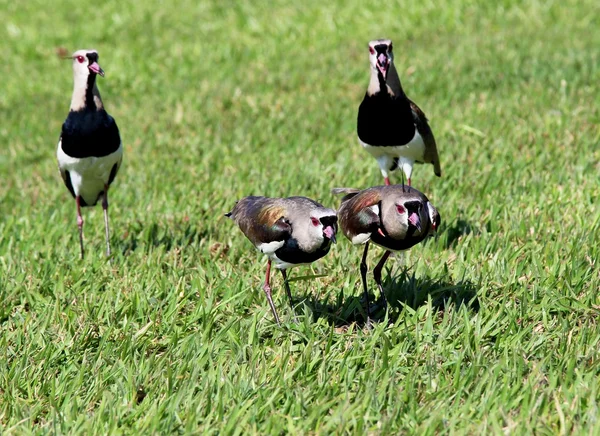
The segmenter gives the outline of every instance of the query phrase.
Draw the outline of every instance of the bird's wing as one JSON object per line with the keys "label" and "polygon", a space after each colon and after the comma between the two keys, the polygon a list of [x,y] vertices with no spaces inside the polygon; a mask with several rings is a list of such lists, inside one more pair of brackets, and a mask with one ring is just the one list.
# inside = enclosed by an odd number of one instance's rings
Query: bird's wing
{"label": "bird's wing", "polygon": [[286,218],[287,209],[275,200],[262,197],[246,197],[238,202],[230,213],[226,215],[231,217],[238,225],[247,238],[256,246],[284,241],[290,238],[292,232],[292,228],[289,222]]}
{"label": "bird's wing", "polygon": [[424,159],[426,163],[432,163],[434,166],[434,172],[439,178],[441,175],[441,168],[435,139],[432,131],[428,123],[426,116],[423,112],[413,101],[409,100],[415,124],[425,144],[425,154]]}
{"label": "bird's wing", "polygon": [[283,207],[275,205],[266,205],[260,210],[257,221],[260,225],[256,227],[260,242],[267,243],[286,240],[291,236],[292,230],[290,223],[285,217],[286,209]]}
{"label": "bird's wing", "polygon": [[381,195],[379,191],[374,189],[368,189],[355,195],[351,198],[343,202],[339,212],[339,220],[345,235],[351,240],[357,235],[364,234],[370,234],[378,229],[380,224],[379,209],[379,204],[381,201]]}
{"label": "bird's wing", "polygon": [[[75,199],[75,194],[74,189],[72,185],[69,172],[64,168],[63,167],[61,162],[59,158],[58,161],[59,172],[63,181],[65,185]],[[62,146],[62,135],[61,135],[58,142],[58,148],[59,150]]]}

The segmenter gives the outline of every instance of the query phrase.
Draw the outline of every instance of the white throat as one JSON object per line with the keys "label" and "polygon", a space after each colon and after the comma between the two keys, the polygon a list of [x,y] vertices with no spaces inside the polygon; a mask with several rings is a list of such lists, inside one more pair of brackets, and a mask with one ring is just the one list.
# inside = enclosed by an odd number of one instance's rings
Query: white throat
{"label": "white throat", "polygon": [[[86,104],[86,94],[88,83],[87,84],[89,73],[86,71],[74,71],[74,86],[70,109],[73,111],[78,111],[84,109]],[[96,80],[94,83],[92,91],[93,101],[97,110],[103,109],[103,105],[99,91],[96,85]]]}
{"label": "white throat", "polygon": [[381,89],[379,79],[379,72],[376,67],[371,66],[371,73],[370,80],[368,88],[368,93],[369,95],[373,95],[381,91]]}

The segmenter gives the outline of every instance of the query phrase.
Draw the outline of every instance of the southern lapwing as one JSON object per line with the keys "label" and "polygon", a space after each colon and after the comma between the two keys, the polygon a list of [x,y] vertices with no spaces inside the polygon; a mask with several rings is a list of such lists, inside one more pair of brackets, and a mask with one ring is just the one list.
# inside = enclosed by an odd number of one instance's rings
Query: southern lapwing
{"label": "southern lapwing", "polygon": [[358,111],[357,130],[359,141],[368,152],[377,160],[386,185],[390,185],[389,172],[398,168],[402,170],[410,187],[413,163],[432,163],[436,176],[442,176],[436,143],[425,115],[418,106],[407,97],[402,88],[399,77],[393,62],[392,40],[380,39],[369,42],[371,74],[369,85]]}
{"label": "southern lapwing", "polygon": [[93,206],[102,198],[106,237],[106,255],[110,256],[108,205],[108,190],[118,171],[122,161],[123,151],[118,127],[114,119],[106,112],[96,84],[97,75],[104,76],[104,72],[98,63],[98,54],[96,50],[78,50],[72,56],[74,79],[74,86],[69,114],[63,124],[57,150],[57,156],[60,173],[66,186],[76,200],[81,256],[84,257],[83,231],[83,220],[80,207]]}
{"label": "southern lapwing", "polygon": [[365,244],[363,255],[360,267],[363,289],[367,305],[368,322],[370,322],[370,312],[366,278],[367,270],[367,257],[369,241],[387,250],[373,271],[374,278],[382,297],[385,307],[387,304],[381,281],[381,273],[384,265],[392,251],[399,251],[406,250],[422,241],[429,235],[433,235],[440,223],[440,215],[424,194],[413,188],[402,185],[387,185],[373,187],[360,191],[355,189],[339,188],[332,190],[336,194],[345,194],[338,212],[339,225],[345,236],[355,245]]}
{"label": "southern lapwing", "polygon": [[281,271],[287,295],[293,312],[293,303],[286,270],[297,265],[309,264],[323,257],[329,252],[331,244],[336,242],[337,220],[336,212],[332,209],[323,206],[315,201],[305,197],[273,198],[254,196],[248,196],[238,201],[232,211],[226,214],[236,223],[247,238],[263,253],[268,257],[265,281],[263,288],[275,320],[280,323],[271,295],[270,278],[271,263],[275,262],[275,267]]}

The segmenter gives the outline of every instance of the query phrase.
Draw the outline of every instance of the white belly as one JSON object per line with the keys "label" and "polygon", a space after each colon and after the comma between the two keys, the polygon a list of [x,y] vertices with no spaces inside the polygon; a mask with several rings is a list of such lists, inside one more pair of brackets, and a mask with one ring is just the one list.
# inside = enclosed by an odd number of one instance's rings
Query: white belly
{"label": "white belly", "polygon": [[393,158],[397,157],[400,158],[405,158],[412,161],[423,161],[425,152],[425,144],[420,134],[416,128],[415,130],[415,134],[412,140],[407,144],[399,146],[373,146],[365,143],[359,140],[362,146],[372,155],[377,159],[382,156]]}
{"label": "white belly", "polygon": [[407,178],[411,179],[412,169],[415,161],[424,162],[425,145],[420,133],[415,128],[415,134],[412,140],[407,144],[400,146],[373,146],[365,143],[359,139],[362,145],[377,161],[383,176],[387,178],[389,172],[394,165],[394,159],[398,158],[398,167],[402,169]]}
{"label": "white belly", "polygon": [[63,152],[61,145],[61,141],[59,141],[57,151],[58,164],[61,172],[68,170],[75,195],[83,198],[87,204],[95,204],[99,194],[104,190],[104,186],[108,183],[113,166],[121,161],[123,152],[122,145],[114,152],[107,156],[99,157],[74,158],[67,155]]}

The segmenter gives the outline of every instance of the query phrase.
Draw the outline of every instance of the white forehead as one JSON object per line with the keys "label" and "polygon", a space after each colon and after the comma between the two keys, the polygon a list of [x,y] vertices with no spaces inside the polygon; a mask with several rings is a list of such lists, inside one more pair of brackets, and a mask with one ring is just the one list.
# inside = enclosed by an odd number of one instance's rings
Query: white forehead
{"label": "white forehead", "polygon": [[93,53],[98,54],[97,50],[93,49],[82,49],[75,51],[72,55],[73,59],[74,58],[78,56],[84,56],[84,57],[89,53]]}
{"label": "white forehead", "polygon": [[373,48],[378,45],[382,45],[383,44],[388,46],[392,44],[392,41],[389,39],[377,39],[369,42],[369,46],[372,48]]}
{"label": "white forehead", "polygon": [[336,212],[332,209],[326,208],[319,208],[311,212],[311,217],[317,218],[319,219],[325,217],[331,217],[336,216]]}

